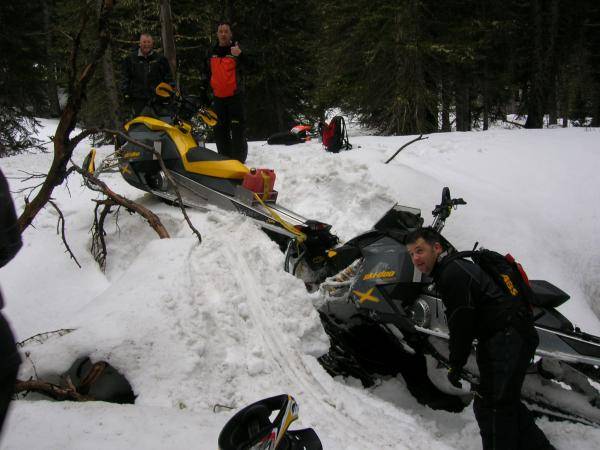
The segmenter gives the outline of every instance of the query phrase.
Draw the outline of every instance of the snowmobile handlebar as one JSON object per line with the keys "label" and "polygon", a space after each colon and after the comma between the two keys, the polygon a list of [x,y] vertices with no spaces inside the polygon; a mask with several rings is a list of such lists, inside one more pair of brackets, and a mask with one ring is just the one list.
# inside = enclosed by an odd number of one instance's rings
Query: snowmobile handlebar
{"label": "snowmobile handlebar", "polygon": [[161,82],[155,89],[156,96],[155,100],[162,104],[167,103],[171,104],[173,116],[189,122],[192,117],[196,116],[208,126],[213,127],[217,124],[217,118],[216,114],[212,109],[205,105],[207,103],[201,96],[195,95],[185,95],[175,86],[169,83]]}
{"label": "snowmobile handlebar", "polygon": [[450,216],[452,209],[456,209],[460,205],[465,205],[468,203],[462,198],[451,198],[450,191],[448,187],[444,187],[442,191],[442,199],[440,204],[435,206],[435,208],[432,212],[432,214],[435,219],[432,228],[439,232],[442,230],[446,219]]}

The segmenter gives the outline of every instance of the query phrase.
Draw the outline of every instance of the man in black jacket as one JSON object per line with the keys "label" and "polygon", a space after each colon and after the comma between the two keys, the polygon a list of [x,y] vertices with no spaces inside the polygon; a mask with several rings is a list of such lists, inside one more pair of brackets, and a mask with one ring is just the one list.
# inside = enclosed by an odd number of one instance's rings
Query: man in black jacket
{"label": "man in black jacket", "polygon": [[140,36],[139,47],[126,58],[123,62],[123,76],[122,93],[133,117],[138,116],[151,99],[155,97],[155,89],[158,84],[171,81],[171,74],[169,64],[165,57],[155,52],[153,48],[154,43],[152,36],[143,32]]}
{"label": "man in black jacket", "polygon": [[463,259],[449,257],[443,244],[444,240],[433,228],[421,228],[411,233],[406,240],[407,249],[416,268],[423,273],[432,277],[445,305],[450,335],[450,347],[448,380],[456,387],[460,387],[460,373],[471,352],[473,340],[478,339],[476,358],[480,374],[480,383],[475,394],[473,408],[479,425],[484,449],[554,449],[534,422],[531,414],[520,400],[520,394],[526,371],[534,355],[539,341],[528,306],[523,298],[509,297],[478,265]]}
{"label": "man in black jacket", "polygon": [[205,62],[206,68],[205,73],[206,90],[209,84],[213,94],[213,107],[219,119],[214,129],[215,139],[218,152],[223,155],[245,162],[248,148],[245,136],[245,116],[243,104],[243,82],[241,74],[241,68],[245,63],[245,57],[238,43],[232,40],[233,36],[230,24],[226,22],[219,22],[217,32],[218,42],[208,54]]}
{"label": "man in black jacket", "polygon": [[[17,350],[13,334],[4,316],[0,312],[0,433],[13,394],[16,377],[21,360]],[[22,243],[14,206],[6,179],[0,169],[0,267],[4,266],[14,257],[21,247]],[[2,296],[0,291],[0,311],[4,305]]]}

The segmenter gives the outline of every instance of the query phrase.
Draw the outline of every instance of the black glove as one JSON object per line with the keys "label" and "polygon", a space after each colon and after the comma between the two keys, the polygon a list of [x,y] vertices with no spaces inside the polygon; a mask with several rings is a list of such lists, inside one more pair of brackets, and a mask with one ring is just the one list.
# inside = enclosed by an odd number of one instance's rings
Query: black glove
{"label": "black glove", "polygon": [[448,381],[455,387],[461,389],[462,389],[462,386],[460,382],[460,369],[452,368],[451,367],[448,371],[447,376]]}

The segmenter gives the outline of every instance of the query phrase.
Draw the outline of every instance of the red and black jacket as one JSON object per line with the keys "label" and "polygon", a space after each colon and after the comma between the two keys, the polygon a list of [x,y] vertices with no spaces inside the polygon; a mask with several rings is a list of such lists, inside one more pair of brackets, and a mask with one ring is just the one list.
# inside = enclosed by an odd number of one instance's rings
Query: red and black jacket
{"label": "red and black jacket", "polygon": [[236,44],[232,43],[230,45],[223,47],[217,44],[208,55],[206,64],[207,70],[207,80],[210,85],[213,95],[217,98],[226,98],[231,97],[242,92],[243,88],[241,72],[241,67],[244,63],[245,59],[242,52],[237,58],[231,54],[231,48]]}

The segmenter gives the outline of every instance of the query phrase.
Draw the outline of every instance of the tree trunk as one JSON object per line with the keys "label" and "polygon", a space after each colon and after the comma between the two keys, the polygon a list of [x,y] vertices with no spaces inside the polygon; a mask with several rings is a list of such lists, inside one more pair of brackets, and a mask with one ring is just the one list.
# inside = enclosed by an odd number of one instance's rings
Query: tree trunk
{"label": "tree trunk", "polygon": [[103,58],[102,63],[104,82],[106,89],[109,107],[109,111],[111,126],[115,129],[120,129],[119,98],[118,91],[114,71],[112,55],[112,45],[109,43]]}
{"label": "tree trunk", "polygon": [[548,82],[548,102],[547,107],[549,115],[549,124],[556,125],[558,117],[557,104],[558,99],[557,95],[558,85],[557,81],[558,65],[557,45],[558,33],[558,25],[560,18],[559,0],[552,0],[550,8],[550,23],[548,37],[547,55],[546,58],[548,70],[548,74],[547,78]]}
{"label": "tree trunk", "polygon": [[488,75],[487,68],[487,64],[484,63],[483,85],[482,88],[482,98],[483,120],[483,130],[489,130],[489,93],[487,77]]}
{"label": "tree trunk", "polygon": [[46,0],[42,2],[43,15],[44,31],[46,37],[45,41],[45,45],[47,60],[46,74],[47,78],[47,94],[49,105],[49,112],[51,117],[59,117],[61,113],[56,76],[56,65],[50,56],[53,48],[53,33],[51,29],[52,25],[52,18],[54,7],[54,0]]}
{"label": "tree trunk", "polygon": [[442,121],[441,130],[443,132],[451,132],[450,117],[450,111],[451,91],[449,82],[444,78],[441,83],[441,117]]}
{"label": "tree trunk", "polygon": [[600,127],[600,82],[596,81],[596,87],[593,94],[592,101],[592,118],[591,127]]}
{"label": "tree trunk", "polygon": [[471,127],[470,108],[470,96],[468,84],[463,77],[460,77],[456,84],[455,96],[456,98],[456,131],[470,131]]}
{"label": "tree trunk", "polygon": [[227,0],[225,6],[224,17],[231,23],[232,27],[235,27],[235,23],[236,19],[235,14],[235,4],[234,0]]}
{"label": "tree trunk", "polygon": [[549,87],[548,96],[548,115],[549,113],[548,125],[556,125],[558,119],[557,96],[557,83],[553,76],[552,78],[552,82]]}
{"label": "tree trunk", "polygon": [[177,81],[177,71],[176,50],[174,38],[174,31],[173,27],[170,0],[161,0],[160,5],[161,34],[163,47],[163,53],[169,64],[171,71],[172,79]]}
{"label": "tree trunk", "polygon": [[543,107],[544,103],[543,94],[542,54],[543,50],[543,27],[542,23],[543,19],[541,8],[538,0],[532,0],[529,17],[532,22],[531,31],[531,60],[529,82],[526,87],[527,99],[527,119],[525,124],[525,128],[543,128]]}

